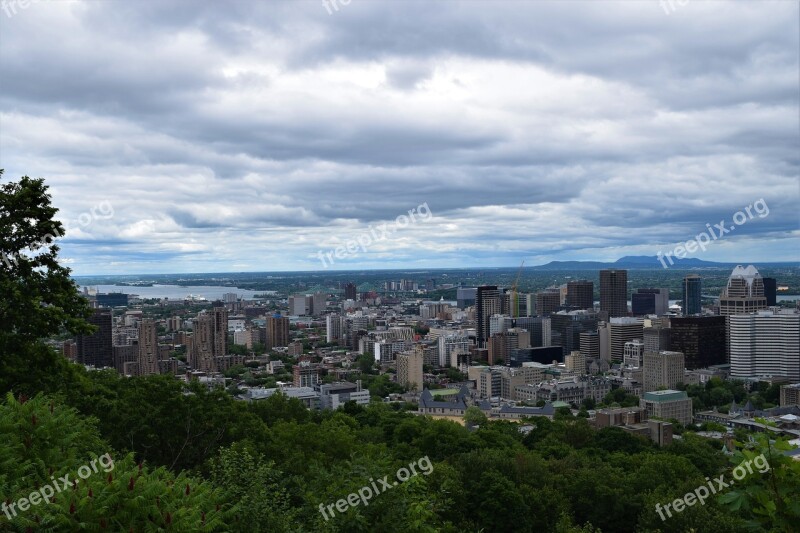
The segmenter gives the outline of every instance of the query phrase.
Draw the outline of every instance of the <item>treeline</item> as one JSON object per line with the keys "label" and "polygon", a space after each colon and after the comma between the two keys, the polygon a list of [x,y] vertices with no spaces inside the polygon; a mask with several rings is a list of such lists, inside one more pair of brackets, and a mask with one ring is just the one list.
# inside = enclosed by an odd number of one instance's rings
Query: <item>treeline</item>
{"label": "treeline", "polygon": [[[79,373],[69,387],[30,399],[8,396],[0,409],[0,424],[4,437],[0,450],[0,499],[14,502],[46,483],[51,475],[73,472],[92,458],[109,452],[117,462],[111,482],[104,473],[79,484],[76,490],[58,495],[52,504],[41,504],[2,526],[12,531],[85,529],[92,531],[111,530],[286,531],[560,531],[739,531],[750,525],[761,531],[792,531],[799,515],[795,498],[799,489],[797,463],[777,454],[770,459],[776,475],[755,473],[729,493],[727,505],[718,497],[661,521],[654,505],[669,503],[731,469],[743,456],[728,457],[720,452],[720,443],[688,434],[671,446],[662,449],[615,427],[594,431],[584,419],[561,412],[553,421],[538,417],[525,424],[497,421],[471,431],[455,423],[396,411],[380,401],[363,408],[350,403],[340,411],[307,411],[300,402],[279,395],[254,403],[237,402],[223,392],[184,386],[167,377],[125,379],[108,372]],[[386,475],[390,481],[399,469],[426,456],[434,467],[429,475],[417,475],[368,501],[326,520],[318,506],[333,504]],[[777,479],[779,493],[769,487]]]}

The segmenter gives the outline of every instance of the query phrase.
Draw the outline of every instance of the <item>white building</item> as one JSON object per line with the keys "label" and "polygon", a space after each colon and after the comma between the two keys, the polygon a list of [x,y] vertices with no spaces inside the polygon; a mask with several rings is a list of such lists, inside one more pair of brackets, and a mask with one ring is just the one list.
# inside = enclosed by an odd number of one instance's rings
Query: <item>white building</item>
{"label": "white building", "polygon": [[644,352],[644,342],[640,339],[634,339],[634,340],[626,342],[624,346],[624,351],[623,364],[628,366],[637,367],[642,366],[642,356]]}
{"label": "white building", "polygon": [[438,337],[439,347],[439,366],[444,367],[451,366],[458,367],[457,356],[460,354],[469,354],[471,345],[469,338],[466,332],[462,331],[454,331]]}
{"label": "white building", "polygon": [[731,371],[731,377],[740,379],[752,377],[773,376],[787,377],[792,381],[800,381],[800,314],[795,310],[776,311],[761,311],[751,314],[737,314],[729,316],[729,340]]}
{"label": "white building", "polygon": [[346,332],[346,319],[338,314],[331,314],[326,317],[326,342],[329,343],[335,342],[343,338]]}

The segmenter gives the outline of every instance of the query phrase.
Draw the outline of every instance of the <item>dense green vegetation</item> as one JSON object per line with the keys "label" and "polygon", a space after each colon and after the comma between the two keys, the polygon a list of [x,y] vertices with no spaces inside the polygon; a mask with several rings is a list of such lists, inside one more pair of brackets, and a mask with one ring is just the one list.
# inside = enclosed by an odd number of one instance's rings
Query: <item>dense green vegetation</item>
{"label": "dense green vegetation", "polygon": [[[89,372],[67,363],[40,340],[59,333],[85,331],[86,305],[56,260],[57,246],[36,246],[56,215],[41,181],[25,179],[2,187],[0,208],[3,224],[0,251],[14,254],[31,245],[41,255],[20,257],[13,268],[0,267],[0,389],[6,395],[0,405],[0,502],[17,507],[16,516],[0,514],[1,531],[236,531],[527,532],[740,531],[794,531],[800,521],[800,464],[778,453],[782,444],[759,441],[731,458],[720,452],[721,443],[686,433],[673,445],[663,449],[614,427],[595,432],[584,418],[559,409],[552,421],[541,417],[523,423],[489,422],[471,410],[469,419],[478,429],[408,413],[378,401],[364,408],[350,403],[337,412],[312,412],[280,394],[256,403],[237,402],[226,391],[182,384],[167,376],[126,379],[110,371]],[[661,522],[654,505],[668,503],[706,483],[706,477],[726,476],[748,454],[767,453],[772,470],[750,475],[732,489]],[[102,469],[36,504],[30,495],[66,474],[73,480],[81,468],[107,454],[114,460],[114,469]],[[390,490],[326,518],[319,507],[335,504],[386,476]],[[433,468],[394,486],[395,472],[425,458]],[[387,379],[364,369],[370,390],[382,395],[390,388]]]}

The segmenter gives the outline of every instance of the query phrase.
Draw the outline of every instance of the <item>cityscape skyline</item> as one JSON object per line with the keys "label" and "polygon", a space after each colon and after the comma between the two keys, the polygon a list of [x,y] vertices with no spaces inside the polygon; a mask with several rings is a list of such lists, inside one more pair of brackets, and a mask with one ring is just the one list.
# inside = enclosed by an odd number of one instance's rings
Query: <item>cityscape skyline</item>
{"label": "cityscape skyline", "polygon": [[243,531],[518,532],[795,531],[800,513],[800,134],[800,2],[564,0],[278,0],[121,2],[0,0],[0,428],[0,531]]}

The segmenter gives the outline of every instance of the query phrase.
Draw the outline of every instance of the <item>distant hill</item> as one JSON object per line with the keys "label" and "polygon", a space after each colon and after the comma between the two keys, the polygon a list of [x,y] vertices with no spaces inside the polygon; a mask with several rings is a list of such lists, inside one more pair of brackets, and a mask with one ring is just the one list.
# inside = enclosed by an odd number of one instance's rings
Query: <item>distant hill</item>
{"label": "distant hill", "polygon": [[[531,270],[590,270],[611,268],[626,269],[658,269],[663,267],[657,256],[625,256],[614,262],[584,261],[553,261],[544,265],[534,266]],[[667,266],[671,268],[732,268],[736,264],[706,261],[695,258],[673,259],[674,264],[670,265],[669,261],[665,259]]]}

